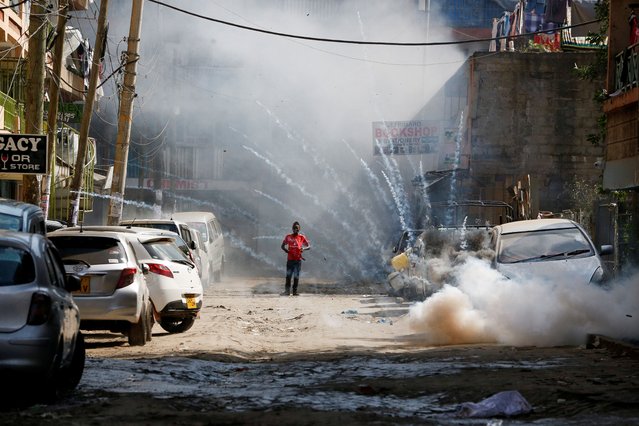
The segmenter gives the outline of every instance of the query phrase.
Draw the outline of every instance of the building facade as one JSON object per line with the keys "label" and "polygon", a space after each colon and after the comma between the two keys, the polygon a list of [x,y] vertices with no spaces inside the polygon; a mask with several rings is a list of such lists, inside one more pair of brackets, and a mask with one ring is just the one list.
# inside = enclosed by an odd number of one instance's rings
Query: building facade
{"label": "building facade", "polygon": [[[50,201],[49,218],[66,220],[67,197],[65,190],[73,173],[79,137],[79,128],[85,92],[90,47],[81,33],[69,25],[65,34],[63,66],[60,76],[53,76],[51,69],[53,62],[52,51],[57,12],[53,10],[47,18],[47,26],[45,30],[49,37],[45,60],[46,71],[45,84],[45,99],[48,99],[49,88],[54,78],[60,82],[60,92],[56,142],[54,146],[56,151],[56,162],[48,166],[53,176]],[[29,27],[29,2],[19,2],[8,0],[0,0],[0,61],[0,134],[11,135],[24,133],[25,87],[28,53]],[[3,168],[0,172],[0,196],[20,200],[24,199],[23,179],[25,175],[20,172],[14,172]],[[86,11],[89,6],[89,0],[69,0],[69,12]],[[87,185],[93,187],[93,161],[89,161]],[[47,123],[48,100],[44,106],[43,134],[47,132]],[[89,158],[94,157],[95,142],[89,139]],[[84,208],[90,208],[90,200],[85,198]],[[44,173],[35,173],[40,176]]]}

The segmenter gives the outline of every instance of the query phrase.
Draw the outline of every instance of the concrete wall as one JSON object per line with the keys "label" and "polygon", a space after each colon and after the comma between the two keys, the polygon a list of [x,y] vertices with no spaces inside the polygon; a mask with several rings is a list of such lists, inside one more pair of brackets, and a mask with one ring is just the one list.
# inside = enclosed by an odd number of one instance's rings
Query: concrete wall
{"label": "concrete wall", "polygon": [[594,184],[600,180],[601,170],[593,165],[604,152],[603,146],[593,146],[587,135],[598,132],[597,120],[602,113],[601,107],[593,100],[595,93],[603,87],[603,80],[595,82],[580,80],[574,72],[575,64],[582,66],[595,62],[595,52],[536,53],[502,52],[498,53],[478,53],[469,58],[470,74],[468,137],[471,143],[470,174],[476,182],[476,191],[481,191],[484,199],[507,200],[508,187],[530,174],[533,214],[540,210],[559,211],[571,208],[566,191],[568,185],[577,180]]}

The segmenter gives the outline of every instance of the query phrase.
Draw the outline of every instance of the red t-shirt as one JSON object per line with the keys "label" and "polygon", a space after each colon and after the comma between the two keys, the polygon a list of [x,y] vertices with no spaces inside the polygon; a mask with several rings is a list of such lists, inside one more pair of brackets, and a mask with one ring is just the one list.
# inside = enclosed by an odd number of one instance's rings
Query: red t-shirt
{"label": "red t-shirt", "polygon": [[288,252],[287,260],[302,260],[302,252],[301,248],[306,246],[310,246],[309,242],[304,235],[300,234],[289,234],[284,237],[283,244],[287,246]]}

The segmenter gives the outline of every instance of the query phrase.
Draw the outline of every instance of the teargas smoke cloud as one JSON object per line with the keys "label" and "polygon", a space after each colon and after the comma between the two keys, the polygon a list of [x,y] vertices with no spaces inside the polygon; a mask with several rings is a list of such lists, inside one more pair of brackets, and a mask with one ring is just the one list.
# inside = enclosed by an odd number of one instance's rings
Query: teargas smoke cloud
{"label": "teargas smoke cloud", "polygon": [[588,334],[601,334],[619,339],[639,340],[639,288],[636,284],[639,280],[639,273],[635,272],[626,277],[618,279],[604,287],[576,282],[547,282],[539,280],[510,280],[491,267],[488,260],[470,256],[460,264],[454,264],[444,257],[439,258],[437,264],[439,271],[432,277],[445,277],[438,292],[411,307],[409,318],[412,329],[419,334],[424,345],[436,345],[482,343],[495,343],[519,346],[529,345],[538,346],[585,345]]}
{"label": "teargas smoke cloud", "polygon": [[[133,128],[129,158],[146,178],[219,180],[221,187],[200,197],[191,191],[187,208],[211,209],[219,215],[229,237],[229,252],[238,255],[243,269],[279,265],[271,271],[281,274],[285,262],[277,240],[253,238],[278,230],[283,239],[293,221],[303,218],[302,231],[319,250],[309,252],[303,270],[308,276],[382,281],[389,271],[390,249],[402,228],[414,222],[408,195],[420,158],[384,158],[373,155],[372,122],[434,119],[423,114],[424,106],[465,61],[465,55],[455,46],[404,47],[327,43],[269,35],[212,22],[148,2],[144,6]],[[411,0],[373,2],[362,0],[307,2],[239,0],[168,2],[182,9],[208,17],[270,31],[323,38],[369,41],[420,42],[450,39],[449,30],[438,32],[434,24],[426,34],[426,22],[440,22],[433,7],[429,17]],[[118,50],[109,54],[115,59],[126,47],[122,40],[128,35],[129,1],[117,0],[110,4],[109,40]],[[116,80],[105,83],[96,127],[116,121],[107,114],[117,110]],[[179,146],[190,146],[196,152],[191,163],[180,168]],[[246,212],[237,216],[225,214],[239,209]],[[164,206],[162,215],[169,215],[171,206]],[[154,214],[153,208],[135,214]]]}

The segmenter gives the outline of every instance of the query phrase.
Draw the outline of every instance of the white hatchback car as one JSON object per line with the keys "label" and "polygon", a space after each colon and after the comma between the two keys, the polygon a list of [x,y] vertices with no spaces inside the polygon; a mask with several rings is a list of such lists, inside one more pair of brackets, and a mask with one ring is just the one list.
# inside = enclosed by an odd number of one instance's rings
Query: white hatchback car
{"label": "white hatchback car", "polygon": [[143,249],[134,243],[134,249],[140,261],[144,263],[151,301],[153,305],[155,318],[162,328],[170,333],[181,333],[191,328],[202,307],[203,288],[195,265],[178,247],[175,242],[175,238],[168,235],[163,235],[141,232],[138,239]]}
{"label": "white hatchback car", "polygon": [[494,266],[507,278],[540,279],[556,283],[575,282],[602,284],[610,277],[600,256],[611,254],[613,250],[612,246],[606,244],[597,250],[584,229],[576,222],[566,219],[537,219],[531,220],[517,221],[494,226],[491,231],[491,245],[495,252]]}
{"label": "white hatchback car", "polygon": [[206,249],[203,245],[199,236],[199,232],[184,221],[176,220],[172,219],[129,219],[120,221],[119,225],[129,228],[133,227],[165,230],[177,233],[186,244],[188,250],[191,258],[197,265],[200,278],[206,283],[210,280],[211,271],[211,267]]}

